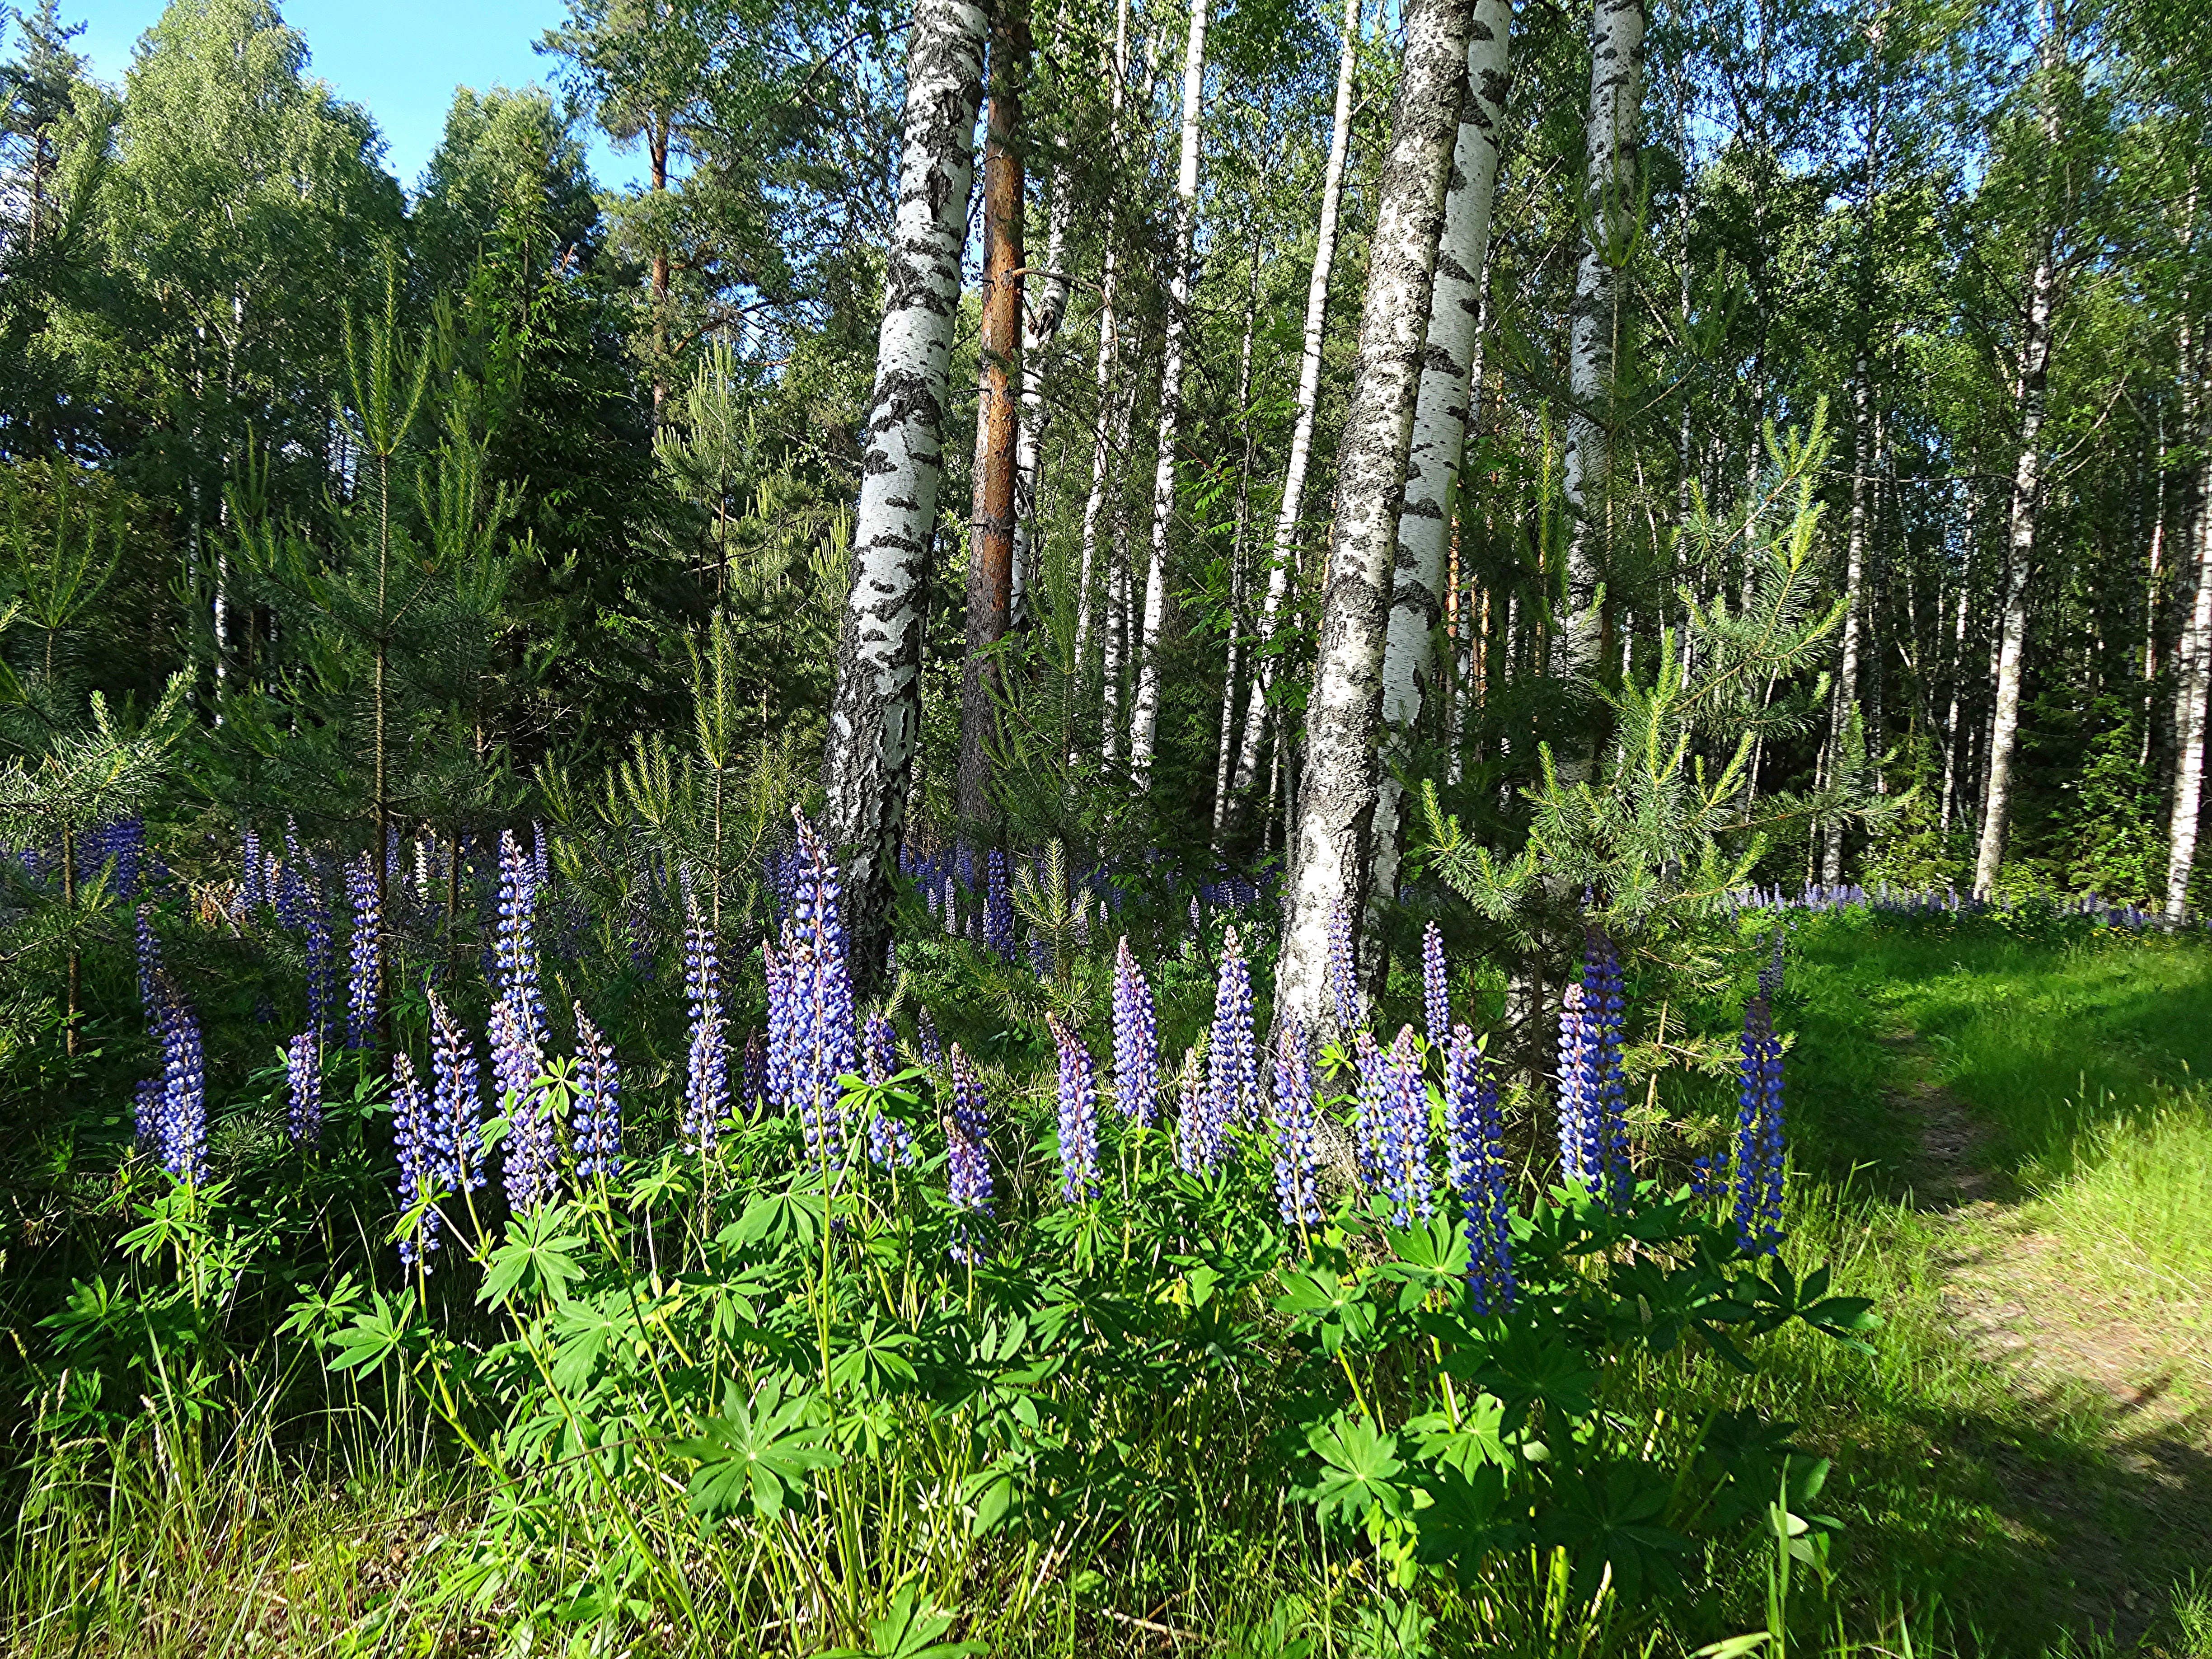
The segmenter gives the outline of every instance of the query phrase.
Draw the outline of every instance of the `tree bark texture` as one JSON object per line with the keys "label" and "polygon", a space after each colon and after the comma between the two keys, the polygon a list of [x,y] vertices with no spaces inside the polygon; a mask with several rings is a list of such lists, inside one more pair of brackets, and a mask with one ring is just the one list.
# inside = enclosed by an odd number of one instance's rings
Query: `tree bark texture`
{"label": "tree bark texture", "polygon": [[1382,677],[1382,740],[1367,924],[1370,933],[1380,927],[1380,908],[1395,893],[1405,837],[1401,774],[1437,667],[1436,638],[1451,527],[1460,488],[1482,310],[1491,218],[1500,157],[1508,91],[1510,0],[1474,0],[1455,146],[1436,265],[1397,543]]}
{"label": "tree bark texture", "polygon": [[1296,1018],[1310,1032],[1334,1032],[1337,1021],[1326,990],[1330,915],[1340,904],[1360,914],[1370,875],[1384,655],[1398,531],[1437,259],[1466,73],[1473,0],[1412,0],[1405,15],[1406,49],[1387,154],[1381,171],[1354,387],[1340,446],[1333,544],[1306,726],[1306,751],[1293,839],[1276,984],[1276,1019]]}
{"label": "tree bark texture", "polygon": [[1322,359],[1323,335],[1347,155],[1362,0],[1346,0],[1330,147],[1327,159],[1304,317],[1296,414],[1284,485],[1272,542],[1267,585],[1258,622],[1254,681],[1231,784],[1232,802],[1246,799],[1253,787],[1265,729],[1273,668],[1267,650],[1279,622],[1296,556],[1304,485],[1310,459]]}
{"label": "tree bark texture", "polygon": [[[1596,0],[1593,21],[1591,83],[1585,133],[1587,177],[1583,205],[1584,242],[1570,317],[1569,412],[1561,480],[1571,518],[1566,609],[1554,672],[1569,678],[1599,672],[1601,620],[1596,613],[1596,594],[1607,547],[1612,462],[1608,405],[1617,356],[1620,271],[1631,256],[1639,228],[1639,159],[1637,131],[1643,86],[1645,19],[1644,0]],[[1575,769],[1565,756],[1562,772]]]}
{"label": "tree bark texture", "polygon": [[1166,317],[1153,495],[1151,550],[1140,637],[1135,651],[1136,684],[1132,702],[1129,770],[1139,788],[1147,787],[1156,743],[1160,693],[1159,647],[1167,609],[1170,531],[1176,500],[1176,452],[1190,296],[1192,254],[1199,176],[1208,0],[1192,0],[1182,82],[1181,146],[1175,218],[1175,246]]}
{"label": "tree bark texture", "polygon": [[993,650],[1004,637],[1012,615],[1020,417],[1018,369],[1024,319],[1024,168],[1017,145],[1030,41],[1020,0],[1000,0],[993,14],[991,80],[984,158],[984,260],[978,392],[957,803],[961,823],[979,832],[990,817],[991,749],[995,734],[998,674]]}
{"label": "tree bark texture", "polygon": [[[1851,711],[1857,704],[1859,696],[1869,484],[1870,467],[1869,374],[1866,353],[1860,351],[1854,389],[1854,465],[1846,544],[1844,603],[1838,677],[1833,693],[1828,739],[1833,756],[1844,740]],[[1845,831],[1839,821],[1823,831],[1822,880],[1830,885],[1840,882]]]}
{"label": "tree bark texture", "polygon": [[[1082,523],[1074,657],[1079,677],[1088,665],[1096,609],[1094,581],[1101,520],[1111,474],[1118,346],[1115,307],[1118,271],[1117,228],[1113,198],[1109,196],[1103,238],[1101,292],[1096,373],[1096,408],[1091,475]],[[1109,155],[1117,160],[1128,64],[1127,45],[1128,0],[1117,0],[1115,39],[1107,70],[1109,76],[1111,105],[1109,139]],[[1101,752],[1111,751],[1110,726]]]}
{"label": "tree bark texture", "polygon": [[1020,424],[1017,440],[1012,609],[1014,625],[1025,626],[1034,605],[1040,546],[1038,504],[1039,468],[1042,437],[1050,415],[1044,394],[1045,364],[1066,313],[1073,284],[1066,266],[1066,240],[1073,205],[1070,182],[1063,170],[1054,175],[1047,223],[1046,263],[1036,305],[1024,307],[1022,338]]}
{"label": "tree bark texture", "polygon": [[885,299],[854,536],[852,586],[841,629],[837,682],[827,730],[823,769],[828,832],[847,861],[845,903],[854,974],[864,987],[879,972],[888,937],[888,903],[903,830],[907,788],[918,732],[924,592],[943,466],[942,438],[950,350],[958,301],[985,34],[985,13],[973,0],[921,0],[910,38],[896,215],[887,262]]}
{"label": "tree bark texture", "polygon": [[2201,817],[2208,719],[2208,692],[2212,692],[2212,459],[2207,459],[2203,471],[2197,515],[2193,600],[2179,646],[2173,722],[2176,747],[2175,778],[2169,830],[2169,863],[2166,880],[2166,915],[2171,922],[2185,917]]}

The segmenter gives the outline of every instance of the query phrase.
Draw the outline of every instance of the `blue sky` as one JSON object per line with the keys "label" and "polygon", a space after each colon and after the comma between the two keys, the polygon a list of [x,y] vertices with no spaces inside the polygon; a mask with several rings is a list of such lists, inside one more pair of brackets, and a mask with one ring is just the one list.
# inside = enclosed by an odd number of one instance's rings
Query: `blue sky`
{"label": "blue sky", "polygon": [[[539,36],[567,15],[564,0],[279,0],[283,17],[305,35],[311,52],[310,73],[327,81],[340,96],[368,106],[387,143],[387,166],[411,190],[441,134],[455,86],[519,85],[548,79],[554,62],[532,50]],[[61,17],[88,25],[75,44],[99,78],[118,85],[130,64],[135,42],[163,10],[162,0],[61,0]],[[592,148],[592,167],[605,185],[628,182],[641,166],[638,156],[615,155],[602,139]]]}

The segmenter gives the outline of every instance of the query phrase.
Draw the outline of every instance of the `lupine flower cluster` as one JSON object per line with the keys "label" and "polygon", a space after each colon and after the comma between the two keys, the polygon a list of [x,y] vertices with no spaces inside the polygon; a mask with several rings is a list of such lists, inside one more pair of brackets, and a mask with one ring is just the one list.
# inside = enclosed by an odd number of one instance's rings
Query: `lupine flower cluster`
{"label": "lupine flower cluster", "polygon": [[1559,1036],[1559,1141],[1564,1176],[1615,1204],[1625,1202],[1632,1189],[1624,1108],[1626,1086],[1621,1063],[1624,1002],[1619,953],[1602,930],[1593,928],[1589,934],[1582,983],[1568,987],[1564,1000]]}
{"label": "lupine flower cluster", "polygon": [[432,1030],[432,1081],[429,1123],[427,1139],[429,1175],[434,1182],[458,1193],[477,1190],[485,1185],[478,1063],[473,1043],[434,989],[428,994]]}
{"label": "lupine flower cluster", "polygon": [[1328,994],[1340,1034],[1351,1032],[1361,1024],[1352,913],[1349,899],[1339,899],[1331,908],[1327,927]]}
{"label": "lupine flower cluster", "polygon": [[1469,1251],[1469,1282],[1475,1311],[1485,1316],[1510,1309],[1516,1294],[1510,1247],[1511,1172],[1504,1157],[1496,1068],[1467,1026],[1461,1024],[1452,1030],[1446,1053],[1445,1096],[1449,1122],[1449,1181],[1462,1204]]}
{"label": "lupine flower cluster", "polygon": [[1403,1026],[1390,1048],[1377,1054],[1371,1043],[1365,1052],[1380,1060],[1374,1088],[1362,1093],[1376,1114],[1372,1141],[1379,1185],[1393,1202],[1395,1224],[1406,1227],[1415,1216],[1425,1220],[1433,1212],[1433,1196],[1428,1170],[1430,1121],[1420,1057],[1411,1026]]}
{"label": "lupine flower cluster", "polygon": [[1208,1109],[1217,1133],[1241,1125],[1257,1114],[1259,1083],[1254,1019],[1254,1000],[1249,963],[1243,953],[1235,929],[1227,932],[1217,980],[1217,994],[1209,1046]]}
{"label": "lupine flower cluster", "polygon": [[933,1070],[941,1069],[945,1063],[945,1055],[935,1023],[926,1006],[918,1012],[916,1024],[918,1049],[924,1064]]}
{"label": "lupine flower cluster", "polygon": [[953,1102],[942,1120],[948,1148],[948,1200],[953,1209],[968,1213],[957,1226],[951,1255],[954,1261],[970,1264],[982,1260],[984,1244],[977,1218],[987,1216],[994,1189],[988,1157],[987,1102],[980,1081],[958,1043],[949,1051]]}
{"label": "lupine flower cluster", "polygon": [[[393,1055],[392,1074],[394,1144],[399,1169],[398,1197],[403,1211],[436,1194],[440,1186],[441,1156],[436,1109],[426,1102],[410,1056],[403,1051]],[[420,1262],[423,1272],[428,1273],[428,1255],[438,1249],[442,1218],[434,1207],[426,1209],[416,1236],[400,1239],[398,1250],[403,1265],[412,1267]]]}
{"label": "lupine flower cluster", "polygon": [[155,1029],[157,1003],[157,991],[163,972],[163,957],[158,936],[154,930],[149,908],[143,904],[137,908],[134,926],[138,994],[148,1020],[149,1033]]}
{"label": "lupine flower cluster", "polygon": [[1429,1042],[1435,1047],[1443,1046],[1450,1030],[1450,1020],[1447,969],[1441,933],[1435,921],[1428,921],[1423,933],[1422,960],[1425,1024]]}
{"label": "lupine flower cluster", "polygon": [[319,1141],[323,1125],[323,1114],[319,1042],[313,1031],[305,1031],[294,1036],[285,1050],[288,1091],[287,1126],[288,1136],[295,1145]]}
{"label": "lupine flower cluster", "polygon": [[[918,1154],[912,1125],[880,1110],[869,1125],[868,1143],[870,1159],[878,1167],[887,1169],[914,1164]],[[869,1084],[880,1085],[898,1071],[895,1033],[889,1018],[879,1011],[868,1015],[863,1029],[863,1076]]]}
{"label": "lupine flower cluster", "polygon": [[1211,1091],[1206,1086],[1200,1060],[1201,1046],[1195,1044],[1187,1050],[1178,1079],[1178,1110],[1176,1133],[1178,1166],[1186,1172],[1210,1171],[1218,1165],[1225,1148],[1221,1127],[1212,1117]]}
{"label": "lupine flower cluster", "polygon": [[1303,1032],[1295,1020],[1284,1020],[1277,1042],[1273,1100],[1275,1185],[1279,1212],[1286,1226],[1294,1228],[1316,1226],[1322,1220],[1316,1166],[1318,1113],[1312,1068]]}
{"label": "lupine flower cluster", "polygon": [[1009,963],[1015,960],[1014,915],[1006,854],[995,848],[988,855],[988,883],[984,915],[985,941],[988,948]]}
{"label": "lupine flower cluster", "polygon": [[609,1044],[577,1002],[573,1008],[577,1036],[576,1086],[571,1116],[571,1137],[575,1173],[581,1181],[600,1176],[611,1181],[618,1178],[623,1169],[619,1071]]}
{"label": "lupine flower cluster", "polygon": [[1735,1138],[1734,1217],[1742,1248],[1772,1255],[1781,1230],[1784,1158],[1781,1042],[1772,1025],[1770,1005],[1764,994],[1754,996],[1747,1006],[1739,1063],[1740,1104]]}
{"label": "lupine flower cluster", "polygon": [[534,927],[538,879],[537,862],[521,846],[511,831],[503,831],[499,842],[497,923],[494,941],[495,997],[514,1005],[518,1022],[542,1050],[550,1035],[550,1024],[543,996]]}
{"label": "lupine flower cluster", "polygon": [[199,1024],[194,1012],[165,976],[155,987],[156,1026],[161,1057],[161,1093],[153,1111],[154,1147],[161,1166],[179,1180],[194,1183],[206,1179],[206,1107],[204,1048]]}
{"label": "lupine flower cluster", "polygon": [[763,951],[769,974],[770,1095],[777,1105],[797,1109],[804,1129],[810,1157],[830,1166],[845,1156],[840,1078],[860,1071],[852,984],[841,916],[838,875],[826,845],[796,812],[801,860],[791,913],[784,926],[782,951]]}
{"label": "lupine flower cluster", "polygon": [[[684,1103],[679,1132],[686,1146],[702,1151],[711,1150],[718,1139],[720,1125],[727,1112],[729,1091],[726,1042],[716,947],[711,929],[702,918],[695,903],[690,908],[684,942],[686,995],[689,1001],[690,1032]],[[771,1053],[770,1073],[773,1077],[775,1060]],[[771,1045],[775,1040],[772,1012]]]}
{"label": "lupine flower cluster", "polygon": [[339,999],[337,962],[329,911],[319,884],[312,886],[300,880],[295,901],[305,937],[307,998],[311,1026],[320,1035],[331,1037],[337,1033]]}
{"label": "lupine flower cluster", "polygon": [[544,1055],[515,1000],[503,997],[493,1006],[489,1032],[495,1091],[509,1125],[502,1156],[502,1181],[510,1210],[520,1214],[550,1200],[556,1193],[558,1157],[555,1126],[546,1093],[540,1082]]}
{"label": "lupine flower cluster", "polygon": [[352,910],[352,930],[349,943],[349,972],[347,993],[346,1047],[360,1051],[374,1047],[381,990],[380,922],[375,874],[370,854],[364,852],[347,866],[346,884]]}
{"label": "lupine flower cluster", "polygon": [[1081,1039],[1054,1014],[1048,1013],[1048,1024],[1058,1050],[1059,1069],[1057,1095],[1059,1141],[1063,1198],[1070,1203],[1080,1202],[1096,1192],[1099,1184],[1096,1078],[1092,1058]]}
{"label": "lupine flower cluster", "polygon": [[1152,994],[1123,936],[1118,947],[1113,990],[1113,1036],[1117,1109],[1139,1127],[1149,1127],[1155,1120],[1159,1080],[1159,1059],[1158,1023]]}

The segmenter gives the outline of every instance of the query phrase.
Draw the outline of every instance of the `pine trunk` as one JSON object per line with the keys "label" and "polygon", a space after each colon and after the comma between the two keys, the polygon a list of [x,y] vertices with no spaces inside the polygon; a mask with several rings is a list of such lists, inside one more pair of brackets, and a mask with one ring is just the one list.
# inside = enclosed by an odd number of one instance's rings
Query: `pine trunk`
{"label": "pine trunk", "polygon": [[1403,773],[1436,668],[1435,641],[1451,526],[1458,498],[1487,262],[1491,216],[1499,163],[1508,90],[1510,0],[1474,0],[1455,153],[1435,272],[1397,544],[1382,677],[1382,747],[1375,821],[1368,928],[1379,929],[1380,908],[1396,890],[1404,841]]}
{"label": "pine trunk", "polygon": [[1276,1019],[1295,1019],[1311,1032],[1334,1031],[1337,1022],[1326,992],[1330,915],[1340,904],[1362,913],[1370,871],[1385,647],[1398,531],[1444,204],[1456,137],[1471,24],[1472,0],[1411,0],[1405,15],[1406,46],[1388,154],[1381,171],[1355,383],[1340,447],[1333,544],[1320,631],[1276,983]]}
{"label": "pine trunk", "polygon": [[1156,742],[1160,696],[1159,647],[1166,616],[1170,529],[1176,501],[1177,445],[1190,296],[1192,256],[1199,178],[1208,0],[1192,0],[1182,82],[1181,146],[1175,218],[1175,245],[1166,319],[1152,504],[1151,550],[1140,637],[1135,648],[1136,683],[1131,714],[1130,771],[1138,788],[1147,787]]}
{"label": "pine trunk", "polygon": [[925,589],[943,466],[942,442],[949,356],[958,302],[985,35],[985,12],[970,0],[921,0],[910,38],[896,204],[852,556],[853,581],[841,629],[837,683],[828,726],[823,769],[828,831],[847,861],[846,913],[854,975],[865,988],[879,973],[889,937],[889,902],[903,831],[907,790],[918,733]]}
{"label": "pine trunk", "polygon": [[1297,531],[1311,451],[1322,358],[1323,336],[1347,154],[1362,0],[1346,0],[1330,148],[1325,167],[1315,250],[1305,307],[1297,409],[1284,485],[1271,547],[1267,580],[1258,623],[1254,682],[1231,785],[1232,803],[1243,800],[1252,791],[1267,723],[1267,694],[1273,682],[1268,649],[1279,619],[1297,554]]}

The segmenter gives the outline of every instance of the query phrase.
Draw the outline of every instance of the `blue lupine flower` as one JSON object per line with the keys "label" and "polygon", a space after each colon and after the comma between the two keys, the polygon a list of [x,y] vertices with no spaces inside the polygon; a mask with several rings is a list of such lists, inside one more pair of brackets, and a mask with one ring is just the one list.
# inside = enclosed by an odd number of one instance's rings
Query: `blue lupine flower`
{"label": "blue lupine flower", "polygon": [[1744,1249],[1772,1255],[1780,1234],[1785,1150],[1782,1126],[1781,1046],[1765,997],[1755,996],[1747,1004],[1739,1067],[1740,1090],[1735,1150],[1733,1212],[1740,1243]]}
{"label": "blue lupine flower", "polygon": [[1446,1055],[1446,1099],[1449,1126],[1449,1177],[1463,1207],[1469,1251],[1469,1284],[1477,1315],[1503,1312],[1513,1304],[1517,1290],[1512,1263],[1510,1223],[1511,1174],[1504,1156],[1496,1067],[1463,1024],[1452,1030]]}
{"label": "blue lupine flower", "polygon": [[295,1144],[319,1141],[323,1126],[323,1111],[319,1042],[313,1031],[305,1031],[294,1036],[285,1050],[288,1090],[287,1127],[289,1137]]}
{"label": "blue lupine flower", "polygon": [[1159,1060],[1158,1024],[1152,994],[1123,936],[1118,947],[1113,992],[1113,1039],[1117,1106],[1124,1116],[1142,1127],[1150,1127],[1155,1120],[1159,1082]]}
{"label": "blue lupine flower", "polygon": [[1092,1194],[1099,1185],[1096,1080],[1092,1060],[1082,1041],[1054,1013],[1048,1013],[1048,1024],[1058,1049],[1059,1068],[1057,1096],[1060,1156],[1063,1177],[1063,1197],[1070,1203],[1080,1202]]}
{"label": "blue lupine flower", "polygon": [[889,1018],[879,1011],[869,1013],[864,1024],[862,1048],[865,1081],[872,1085],[881,1085],[896,1070],[895,1032]]}
{"label": "blue lupine flower", "polygon": [[787,972],[799,1038],[790,1049],[793,1087],[810,1155],[834,1165],[844,1157],[841,1077],[858,1073],[860,1062],[847,941],[841,918],[839,877],[827,845],[799,814],[794,811],[802,863],[786,939]]}
{"label": "blue lupine flower", "polygon": [[473,1044],[434,988],[428,991],[432,1028],[432,1085],[427,1156],[431,1180],[458,1193],[477,1190],[485,1184],[478,1064]]}
{"label": "blue lupine flower", "polygon": [[266,904],[269,897],[261,841],[256,831],[250,825],[241,831],[241,878],[238,907],[242,915]]}
{"label": "blue lupine flower", "polygon": [[769,1101],[767,1052],[761,1030],[757,1027],[749,1032],[743,1060],[741,1110],[746,1117],[757,1116],[766,1109]]}
{"label": "blue lupine flower", "polygon": [[[392,1070],[394,1145],[399,1167],[398,1200],[404,1211],[440,1190],[445,1160],[441,1151],[437,1108],[426,1103],[410,1057],[403,1052],[393,1054]],[[429,1271],[427,1256],[439,1248],[442,1218],[434,1206],[425,1210],[416,1237],[400,1239],[398,1250],[403,1265],[413,1267],[421,1260],[424,1273]]]}
{"label": "blue lupine flower", "polygon": [[1226,932],[1217,983],[1217,996],[1209,1048],[1210,1121],[1224,1130],[1257,1117],[1259,1086],[1250,969],[1233,927]]}
{"label": "blue lupine flower", "polygon": [[550,1038],[550,1023],[542,994],[539,963],[534,933],[538,881],[534,861],[511,831],[502,831],[499,845],[497,922],[494,942],[495,995],[499,1000],[513,1001],[530,1037],[542,1049]]}
{"label": "blue lupine flower", "polygon": [[1428,1175],[1429,1115],[1419,1057],[1411,1026],[1402,1026],[1398,1037],[1382,1059],[1376,1151],[1382,1188],[1393,1200],[1395,1224],[1403,1227],[1414,1217],[1425,1219],[1433,1211],[1433,1195]]}
{"label": "blue lupine flower", "polygon": [[1224,1127],[1214,1113],[1214,1097],[1204,1082],[1198,1044],[1188,1049],[1179,1079],[1176,1147],[1179,1167],[1187,1172],[1211,1171],[1220,1164],[1225,1147]]}
{"label": "blue lupine flower", "polygon": [[374,865],[365,852],[348,865],[346,881],[354,918],[349,942],[346,1047],[356,1051],[374,1047],[380,1001],[381,981],[380,921]]}
{"label": "blue lupine flower", "polygon": [[158,989],[164,969],[163,957],[158,936],[153,927],[149,908],[142,903],[137,908],[134,926],[137,974],[137,987],[149,1034],[155,1033],[158,1024]]}
{"label": "blue lupine flower", "polygon": [[502,1181],[510,1211],[518,1215],[554,1198],[559,1181],[556,1132],[547,1093],[541,1083],[543,1054],[532,1033],[526,1015],[513,999],[502,998],[493,1006],[489,1036],[495,1088],[509,1126],[502,1156]]}
{"label": "blue lupine flower", "polygon": [[944,1051],[934,1019],[926,1006],[918,1009],[916,1024],[916,1040],[920,1054],[925,1065],[933,1070],[941,1070],[945,1063]]}
{"label": "blue lupine flower", "polygon": [[573,1008],[577,1034],[576,1090],[572,1109],[571,1134],[575,1170],[580,1180],[602,1176],[610,1181],[618,1179],[623,1168],[619,1070],[610,1045],[577,1002]]}
{"label": "blue lupine flower", "polygon": [[[973,1217],[987,1217],[994,1190],[988,1156],[987,1103],[981,1084],[957,1042],[949,1051],[953,1103],[942,1119],[948,1147],[948,1200],[953,1208]],[[980,1226],[965,1217],[956,1226],[951,1255],[957,1261],[970,1263],[981,1261],[985,1253]]]}
{"label": "blue lupine flower", "polygon": [[1317,1225],[1322,1218],[1316,1175],[1317,1109],[1312,1067],[1302,1031],[1295,1020],[1285,1019],[1278,1038],[1273,1100],[1275,1184],[1279,1212],[1287,1228]]}
{"label": "blue lupine flower", "polygon": [[196,1013],[166,979],[157,989],[162,1067],[162,1094],[158,1115],[158,1149],[161,1165],[179,1180],[195,1183],[206,1178],[206,1109],[204,1048]]}
{"label": "blue lupine flower", "polygon": [[1368,1030],[1360,1027],[1353,1030],[1352,1044],[1356,1082],[1353,1100],[1356,1157],[1361,1178],[1370,1188],[1382,1185],[1389,1165],[1386,1152],[1387,1133],[1384,1075],[1387,1061]]}
{"label": "blue lupine flower", "polygon": [[[879,1110],[868,1127],[869,1158],[880,1168],[912,1164],[917,1155],[912,1125]],[[871,1085],[884,1085],[897,1069],[895,1032],[888,1017],[878,1011],[868,1015],[864,1030],[864,1078]]]}
{"label": "blue lupine flower", "polygon": [[1422,945],[1425,1021],[1428,1040],[1432,1047],[1442,1048],[1451,1029],[1446,963],[1441,933],[1437,923],[1431,920],[1425,927]]}
{"label": "blue lupine flower", "polygon": [[1757,982],[1757,994],[1770,1000],[1780,991],[1784,976],[1785,933],[1782,926],[1777,926],[1771,959],[1759,971]]}
{"label": "blue lupine flower", "polygon": [[1360,1025],[1360,1005],[1352,907],[1349,898],[1340,898],[1331,906],[1327,926],[1328,960],[1328,988],[1340,1036],[1347,1036]]}
{"label": "blue lupine flower", "polygon": [[158,1152],[161,1133],[161,1115],[163,1097],[163,1083],[160,1078],[148,1078],[140,1079],[135,1088],[134,1116],[137,1140],[141,1146]]}
{"label": "blue lupine flower", "polygon": [[685,983],[690,1008],[690,1035],[684,1109],[679,1129],[685,1145],[704,1152],[714,1146],[728,1106],[729,1093],[727,1055],[716,947],[713,934],[693,906],[684,938]]}

